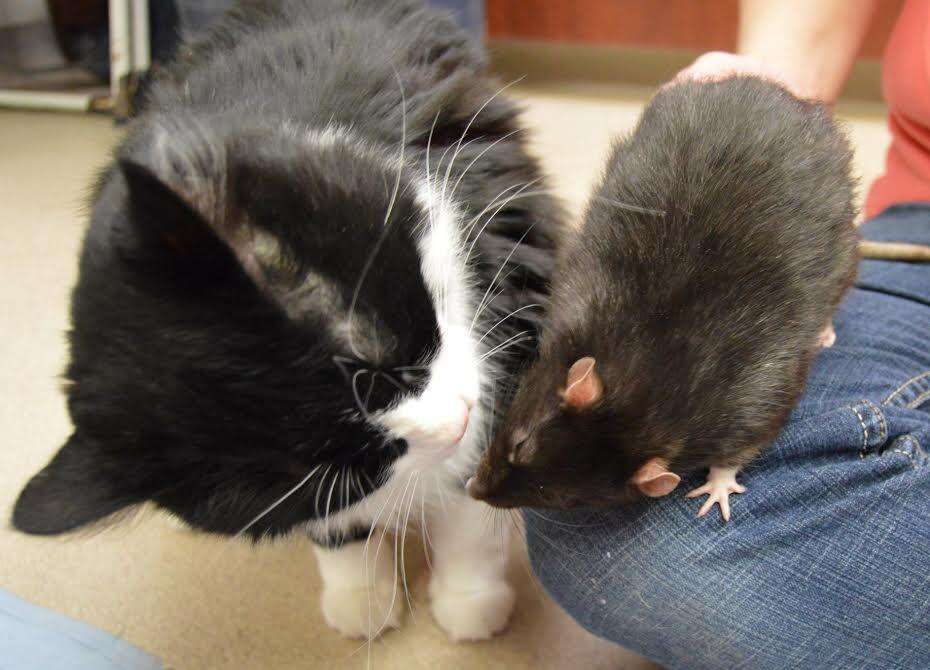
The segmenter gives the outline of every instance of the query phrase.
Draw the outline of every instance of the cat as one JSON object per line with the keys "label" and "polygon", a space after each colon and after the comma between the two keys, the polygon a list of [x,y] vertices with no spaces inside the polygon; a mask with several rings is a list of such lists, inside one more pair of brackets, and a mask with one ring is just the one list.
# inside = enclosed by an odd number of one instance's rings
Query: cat
{"label": "cat", "polygon": [[466,497],[463,488],[506,405],[507,381],[532,359],[564,220],[559,204],[547,193],[538,164],[526,153],[516,108],[486,70],[485,56],[450,17],[415,0],[283,0],[241,3],[203,36],[187,43],[159,78],[95,189],[72,305],[67,395],[74,431],[47,466],[27,483],[14,508],[13,524],[26,533],[52,535],[120,516],[116,513],[150,501],[197,531],[259,539],[305,530],[314,543],[323,585],[321,603],[326,622],[348,636],[369,638],[400,624],[402,608],[393,549],[382,549],[383,530],[425,525],[432,548],[431,607],[437,621],[455,640],[487,638],[506,626],[515,595],[505,576],[506,551],[486,520],[487,507]]}

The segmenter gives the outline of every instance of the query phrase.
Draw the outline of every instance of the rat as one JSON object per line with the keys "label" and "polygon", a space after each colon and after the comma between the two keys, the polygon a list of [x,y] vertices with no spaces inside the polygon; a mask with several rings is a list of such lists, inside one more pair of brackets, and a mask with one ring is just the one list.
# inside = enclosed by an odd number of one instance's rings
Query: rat
{"label": "rat", "polygon": [[824,105],[797,98],[776,83],[749,75],[710,82],[685,81],[665,88],[647,105],[633,133],[615,144],[604,175],[586,209],[580,230],[566,246],[553,281],[551,307],[536,361],[525,371],[504,421],[466,486],[470,495],[498,507],[595,507],[621,504],[638,496],[660,497],[674,491],[685,474],[709,467],[707,482],[687,496],[708,496],[698,514],[702,517],[717,504],[724,520],[730,520],[729,494],[745,492],[735,475],[776,438],[802,391],[810,363],[820,348],[833,345],[832,314],[856,276],[860,255],[849,142]]}

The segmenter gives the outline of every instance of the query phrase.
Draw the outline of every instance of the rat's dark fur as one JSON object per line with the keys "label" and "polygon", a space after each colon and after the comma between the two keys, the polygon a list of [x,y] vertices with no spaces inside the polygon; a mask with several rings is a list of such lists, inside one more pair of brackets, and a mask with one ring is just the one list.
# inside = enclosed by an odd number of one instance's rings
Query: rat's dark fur
{"label": "rat's dark fur", "polygon": [[[498,276],[477,332],[526,303],[544,303],[560,216],[557,204],[545,194],[488,207],[498,194],[540,177],[517,134],[516,107],[496,93],[499,83],[483,74],[484,56],[450,18],[413,0],[283,0],[241,3],[202,39],[183,47],[178,60],[153,87],[143,115],[134,122],[97,188],[73,297],[67,394],[74,432],[48,466],[28,483],[15,506],[13,525],[39,535],[65,532],[137,503],[152,501],[199,529],[216,532],[271,536],[351,505],[383,484],[390,464],[408,448],[403,439],[385,444],[384,432],[357,417],[360,387],[369,413],[387,407],[425,381],[408,366],[422,365],[439,346],[436,314],[421,274],[415,231],[428,216],[415,196],[430,139],[432,165],[445,169],[462,137],[449,187],[474,160],[455,193],[463,224],[481,212],[494,215],[469,260],[481,295]],[[373,359],[360,360],[339,334],[338,304],[345,312],[367,261],[374,258],[355,305],[359,326],[356,345]],[[525,310],[497,327],[482,344],[484,351],[525,330],[534,335],[540,311]],[[333,123],[346,130],[350,139],[304,141]],[[400,182],[388,233],[375,253],[399,170]],[[503,367],[514,373],[532,349],[511,349]],[[272,505],[320,464],[328,466],[279,505]],[[404,169],[396,168],[404,128],[407,140]],[[522,237],[502,273],[497,270]]]}
{"label": "rat's dark fur", "polygon": [[[554,281],[551,316],[543,335],[539,359],[522,381],[503,428],[481,462],[473,491],[489,503],[501,506],[552,506],[599,505],[623,502],[631,492],[630,477],[647,459],[665,458],[672,473],[743,464],[776,437],[803,388],[819,336],[856,274],[857,250],[850,146],[824,107],[795,98],[777,85],[741,76],[714,83],[680,83],[660,92],[645,109],[634,132],[615,146],[605,176],[586,209],[583,226],[570,245]],[[594,357],[605,395],[586,410],[562,407],[559,391],[573,362],[588,355]]]}

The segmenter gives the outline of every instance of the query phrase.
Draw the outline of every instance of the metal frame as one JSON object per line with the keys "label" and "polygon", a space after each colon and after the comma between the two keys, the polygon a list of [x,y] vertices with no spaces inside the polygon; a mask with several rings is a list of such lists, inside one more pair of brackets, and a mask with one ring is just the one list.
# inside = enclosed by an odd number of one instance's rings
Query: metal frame
{"label": "metal frame", "polygon": [[150,50],[148,0],[109,0],[110,76],[110,89],[108,97],[89,93],[0,89],[0,107],[62,111],[112,111],[117,117],[124,118],[130,114],[132,99],[141,77],[151,65]]}

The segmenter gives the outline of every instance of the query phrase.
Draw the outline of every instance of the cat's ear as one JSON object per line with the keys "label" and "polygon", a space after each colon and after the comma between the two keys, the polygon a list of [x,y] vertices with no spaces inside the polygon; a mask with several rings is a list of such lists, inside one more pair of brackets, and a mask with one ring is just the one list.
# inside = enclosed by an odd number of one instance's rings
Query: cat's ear
{"label": "cat's ear", "polygon": [[631,480],[634,486],[643,494],[649,497],[662,497],[672,492],[677,486],[681,479],[679,475],[669,471],[667,462],[660,458],[652,458],[639,468]]}
{"label": "cat's ear", "polygon": [[229,197],[229,151],[223,139],[192,123],[182,128],[157,124],[118,157],[117,164],[126,184],[131,217],[148,253],[158,253],[175,267],[189,270],[205,277],[215,276],[234,261],[260,288],[266,282],[260,265],[259,251],[274,247],[247,224],[241,213],[237,213]]}
{"label": "cat's ear", "polygon": [[44,469],[32,477],[18,497],[13,510],[12,523],[19,530],[27,533],[41,535],[53,535],[70,531],[99,520],[125,508],[143,501],[126,492],[117,490],[113,482],[105,480],[100,476],[100,458],[96,451],[75,432]]}
{"label": "cat's ear", "polygon": [[596,370],[596,360],[591,357],[584,357],[575,362],[570,368],[567,375],[566,385],[562,393],[563,405],[573,409],[580,410],[589,407],[600,399],[603,394],[603,384]]}
{"label": "cat's ear", "polygon": [[198,187],[193,187],[187,192],[182,185],[184,180],[178,177],[159,173],[154,164],[144,158],[131,156],[118,159],[118,165],[127,185],[131,218],[139,233],[148,243],[148,247],[163,251],[167,254],[180,260],[208,256],[220,243],[203,213],[199,209],[200,198],[195,192]]}

